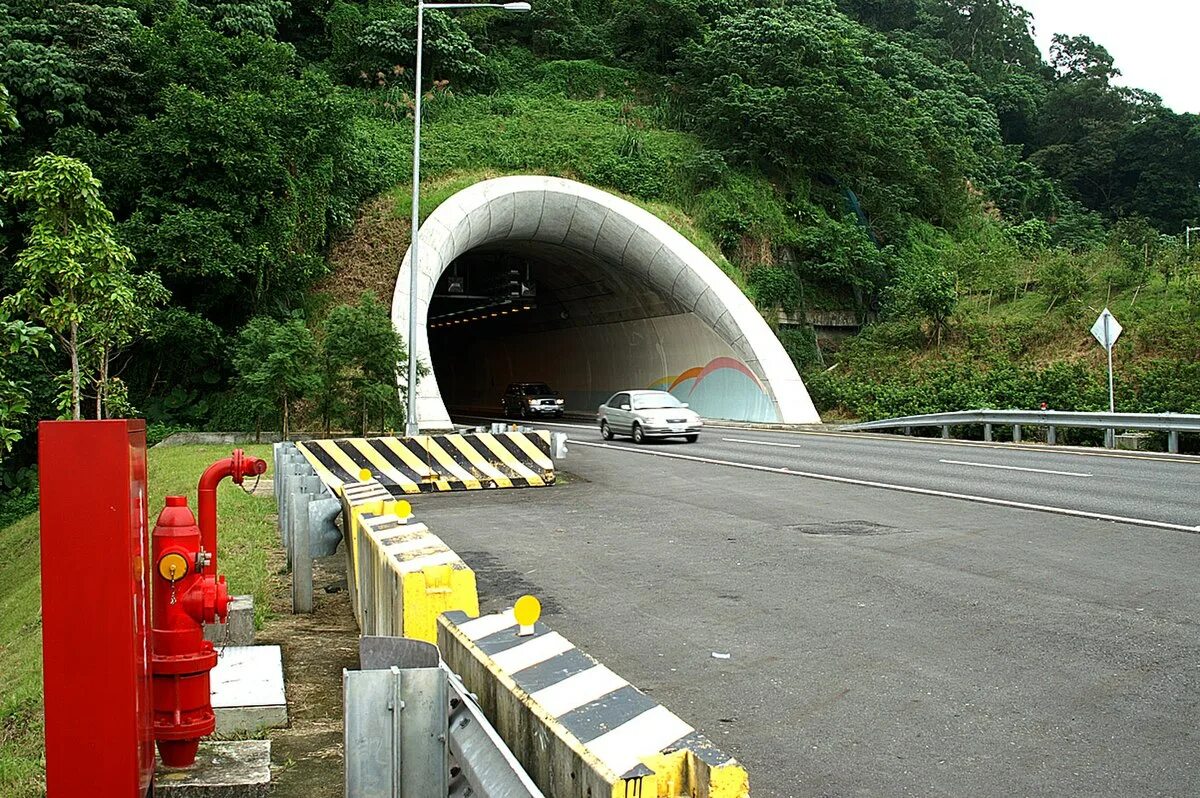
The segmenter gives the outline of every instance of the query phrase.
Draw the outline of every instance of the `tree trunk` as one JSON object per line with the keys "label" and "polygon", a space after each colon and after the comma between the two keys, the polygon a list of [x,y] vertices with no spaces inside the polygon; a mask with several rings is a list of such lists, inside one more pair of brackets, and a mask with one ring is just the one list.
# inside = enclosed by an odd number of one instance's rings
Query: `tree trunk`
{"label": "tree trunk", "polygon": [[78,323],[73,321],[70,327],[70,340],[69,344],[71,367],[71,392],[72,414],[73,420],[81,420],[80,378],[77,342],[78,338]]}
{"label": "tree trunk", "polygon": [[107,383],[109,368],[109,352],[107,348],[103,346],[100,357],[99,374],[96,393],[96,418],[99,420],[105,418],[107,414],[107,394],[108,388]]}

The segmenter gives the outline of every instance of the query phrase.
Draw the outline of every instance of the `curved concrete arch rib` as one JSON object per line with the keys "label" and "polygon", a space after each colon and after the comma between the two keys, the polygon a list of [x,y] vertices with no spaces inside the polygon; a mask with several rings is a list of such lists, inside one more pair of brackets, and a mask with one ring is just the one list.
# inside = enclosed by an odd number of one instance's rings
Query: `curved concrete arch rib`
{"label": "curved concrete arch rib", "polygon": [[[505,242],[533,241],[591,254],[604,263],[641,277],[684,312],[679,315],[711,340],[698,363],[696,343],[680,341],[681,352],[675,357],[671,341],[661,341],[662,356],[644,369],[667,369],[644,383],[595,385],[588,399],[623,389],[666,387],[708,417],[795,424],[820,422],[818,415],[797,370],[772,330],[744,294],[718,266],[682,235],[654,215],[614,195],[575,181],[543,176],[513,176],[479,182],[451,196],[427,218],[420,229],[421,261],[418,277],[416,352],[423,363],[430,364],[430,347],[426,323],[437,280],[456,258],[474,249]],[[417,417],[422,431],[450,427],[450,419],[434,373],[418,382]],[[398,331],[407,331],[411,248],[403,260],[393,297],[392,320]],[[636,381],[636,374],[609,377]]]}

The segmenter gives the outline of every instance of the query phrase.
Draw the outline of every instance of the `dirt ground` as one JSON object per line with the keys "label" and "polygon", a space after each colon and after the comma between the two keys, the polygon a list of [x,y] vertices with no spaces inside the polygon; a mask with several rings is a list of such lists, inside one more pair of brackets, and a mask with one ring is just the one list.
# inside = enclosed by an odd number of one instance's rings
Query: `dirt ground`
{"label": "dirt ground", "polygon": [[258,633],[256,643],[281,645],[284,665],[289,727],[271,731],[274,795],[280,798],[340,798],[343,794],[343,728],[342,669],[358,667],[358,633],[346,586],[344,555],[340,549],[336,555],[314,561],[314,612],[310,615],[291,615],[290,580],[285,569],[285,555],[281,549],[272,554],[272,568],[276,574],[270,619]]}

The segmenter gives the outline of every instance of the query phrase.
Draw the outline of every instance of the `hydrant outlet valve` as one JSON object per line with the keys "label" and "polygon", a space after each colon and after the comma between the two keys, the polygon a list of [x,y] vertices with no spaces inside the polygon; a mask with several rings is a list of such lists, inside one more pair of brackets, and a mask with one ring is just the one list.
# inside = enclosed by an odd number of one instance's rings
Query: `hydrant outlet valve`
{"label": "hydrant outlet valve", "polygon": [[215,719],[210,700],[210,672],[218,660],[212,643],[204,640],[202,624],[227,616],[228,592],[224,578],[207,572],[205,552],[201,551],[201,531],[183,496],[170,496],[152,532],[153,589],[152,594],[152,653],[155,738],[164,764],[169,767],[187,767],[193,764],[201,738],[215,731]]}

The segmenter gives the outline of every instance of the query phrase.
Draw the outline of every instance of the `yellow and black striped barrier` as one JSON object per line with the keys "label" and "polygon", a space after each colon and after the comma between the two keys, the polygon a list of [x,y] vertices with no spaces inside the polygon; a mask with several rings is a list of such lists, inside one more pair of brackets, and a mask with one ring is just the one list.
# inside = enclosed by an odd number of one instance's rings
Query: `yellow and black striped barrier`
{"label": "yellow and black striped barrier", "polygon": [[443,659],[477,698],[483,711],[542,792],[560,798],[657,798],[688,795],[693,798],[745,798],[750,794],[747,771],[737,760],[726,755],[696,729],[540,622],[522,621],[511,611],[472,619],[465,612],[447,612],[438,619],[437,643]]}
{"label": "yellow and black striped barrier", "polygon": [[358,482],[358,476],[365,468],[393,497],[417,493],[552,485],[555,481],[554,464],[551,458],[551,435],[548,431],[424,435],[408,437],[355,438],[305,441],[296,445],[322,480],[336,493],[343,485]]}

